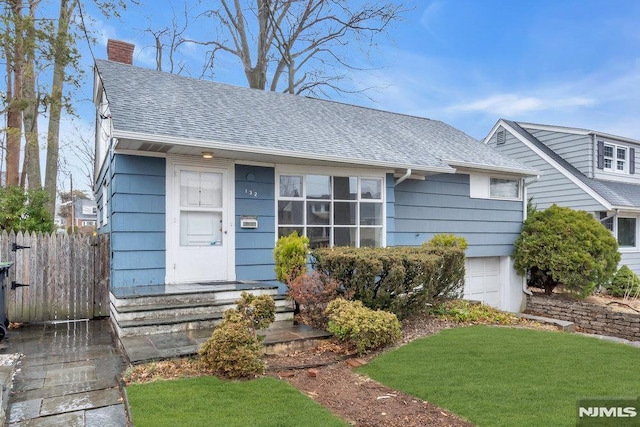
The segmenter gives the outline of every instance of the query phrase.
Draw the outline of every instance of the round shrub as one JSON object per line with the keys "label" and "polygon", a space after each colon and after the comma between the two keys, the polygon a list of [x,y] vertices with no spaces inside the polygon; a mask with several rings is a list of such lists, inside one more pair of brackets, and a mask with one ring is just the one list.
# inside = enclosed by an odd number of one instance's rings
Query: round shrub
{"label": "round shrub", "polygon": [[640,279],[627,265],[623,265],[615,274],[611,282],[605,285],[608,294],[617,297],[623,297],[626,295],[634,295],[637,293],[640,286]]}
{"label": "round shrub", "polygon": [[360,355],[392,344],[400,339],[401,335],[400,323],[395,314],[379,310],[374,310],[364,307],[361,301],[349,301],[342,298],[336,298],[327,305],[326,313],[329,319],[327,330],[334,334],[338,339],[355,347]]}
{"label": "round shrub", "polygon": [[224,320],[213,332],[212,336],[204,343],[199,350],[201,361],[208,368],[214,370],[218,375],[229,378],[249,378],[263,373],[265,368],[264,362],[260,359],[261,353],[260,341],[251,331],[250,322],[246,319],[235,309],[230,309],[224,312]]}
{"label": "round shrub", "polygon": [[620,257],[616,240],[610,232],[589,213],[558,206],[554,204],[546,210],[536,211],[524,222],[521,233],[514,245],[514,267],[519,274],[528,275],[528,285],[544,289],[547,295],[551,294],[556,286],[561,285],[569,292],[579,297],[584,297],[592,293],[596,285],[608,283],[617,268]]}
{"label": "round shrub", "polygon": [[223,321],[213,332],[211,337],[199,348],[200,362],[220,376],[231,378],[249,378],[264,373],[265,365],[260,358],[262,351],[261,342],[264,337],[258,335],[257,331],[268,327],[275,317],[275,304],[272,298],[267,295],[256,296],[242,291],[241,299],[237,301],[237,309],[232,308],[225,311]]}

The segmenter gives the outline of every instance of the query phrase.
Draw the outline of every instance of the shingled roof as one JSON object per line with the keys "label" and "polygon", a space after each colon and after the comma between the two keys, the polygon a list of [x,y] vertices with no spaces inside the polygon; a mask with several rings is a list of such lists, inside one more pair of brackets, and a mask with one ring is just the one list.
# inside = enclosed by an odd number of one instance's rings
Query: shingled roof
{"label": "shingled roof", "polygon": [[[586,185],[611,204],[612,207],[621,208],[636,208],[640,207],[640,185],[632,183],[613,181],[591,178],[587,176],[545,144],[525,129],[523,126],[531,125],[528,123],[518,122],[502,119],[507,124],[551,158],[558,164]],[[564,128],[571,131],[580,131],[586,134],[592,134],[612,136],[612,135],[586,129],[568,128]],[[613,136],[618,139],[632,141],[628,138]]]}
{"label": "shingled roof", "polygon": [[457,166],[532,175],[536,173],[520,162],[507,157],[451,126],[440,121],[366,108],[330,101],[257,90],[190,78],[110,61],[96,60],[96,68],[109,105],[115,137],[135,138],[152,142],[170,137],[213,149],[235,147],[242,150],[282,156],[301,157],[362,165],[404,168],[427,172],[453,172]]}

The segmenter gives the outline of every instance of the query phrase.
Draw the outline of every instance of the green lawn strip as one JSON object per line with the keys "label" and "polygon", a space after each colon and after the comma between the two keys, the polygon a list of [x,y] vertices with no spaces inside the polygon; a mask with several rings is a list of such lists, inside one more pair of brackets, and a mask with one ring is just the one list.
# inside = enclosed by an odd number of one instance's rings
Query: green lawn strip
{"label": "green lawn strip", "polygon": [[359,369],[363,373],[388,386],[408,393],[450,410],[480,426],[550,426],[575,425],[577,400],[584,397],[636,397],[640,395],[640,349],[625,345],[567,333],[487,326],[475,326],[442,331],[436,335],[417,340],[396,350],[383,354]]}
{"label": "green lawn strip", "polygon": [[215,377],[193,378],[128,385],[127,391],[133,422],[136,427],[185,426],[302,426],[344,426],[349,425],[287,383],[268,377],[250,381],[234,382],[221,380]]}

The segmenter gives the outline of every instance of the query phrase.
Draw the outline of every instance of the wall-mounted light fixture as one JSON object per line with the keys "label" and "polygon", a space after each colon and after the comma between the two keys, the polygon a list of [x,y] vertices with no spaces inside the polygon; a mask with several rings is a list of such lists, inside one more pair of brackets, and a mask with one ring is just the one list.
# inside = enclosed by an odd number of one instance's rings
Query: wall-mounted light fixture
{"label": "wall-mounted light fixture", "polygon": [[205,159],[212,159],[213,157],[213,153],[211,152],[202,152],[202,158]]}

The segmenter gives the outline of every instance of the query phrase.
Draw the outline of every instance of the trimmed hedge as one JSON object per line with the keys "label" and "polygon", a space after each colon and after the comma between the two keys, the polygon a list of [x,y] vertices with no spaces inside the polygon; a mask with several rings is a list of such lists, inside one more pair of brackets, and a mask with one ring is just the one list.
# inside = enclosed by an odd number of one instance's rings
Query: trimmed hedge
{"label": "trimmed hedge", "polygon": [[427,243],[419,247],[361,248],[342,247],[319,248],[312,251],[314,269],[342,283],[347,293],[353,293],[353,298],[362,301],[366,307],[393,312],[401,318],[414,313],[424,311],[433,303],[443,299],[459,297],[464,287],[465,259],[464,250],[457,246],[449,247],[431,245]]}

